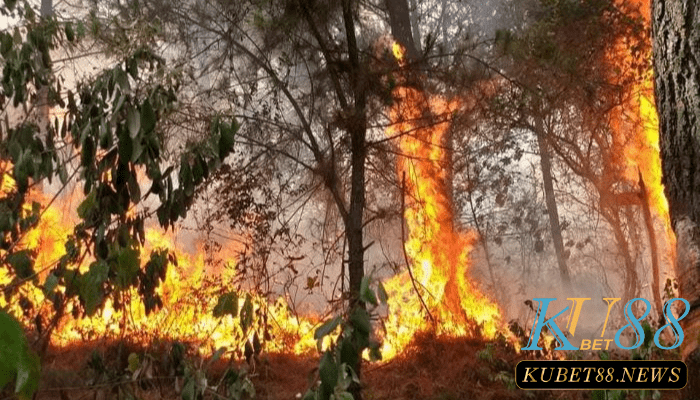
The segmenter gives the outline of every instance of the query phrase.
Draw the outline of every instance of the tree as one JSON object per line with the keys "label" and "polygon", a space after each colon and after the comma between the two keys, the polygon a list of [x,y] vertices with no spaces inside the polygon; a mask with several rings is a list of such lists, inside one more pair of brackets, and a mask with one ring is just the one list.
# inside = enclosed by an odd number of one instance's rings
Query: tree
{"label": "tree", "polygon": [[[234,109],[243,124],[238,135],[239,141],[249,152],[245,161],[296,182],[297,188],[306,186],[299,198],[306,202],[313,194],[330,206],[331,214],[339,216],[342,235],[337,235],[335,226],[330,229],[334,236],[343,236],[348,282],[345,298],[349,316],[365,306],[359,295],[365,271],[365,228],[372,218],[366,197],[368,156],[373,149],[368,134],[370,117],[375,119],[387,96],[385,86],[380,80],[386,73],[372,47],[375,37],[359,16],[363,6],[360,2],[345,0],[341,2],[281,0],[269,2],[245,1],[184,2],[178,3],[154,1],[129,3],[121,10],[125,19],[133,17],[160,18],[168,30],[178,33],[169,39],[182,49],[180,60],[193,69],[196,76],[187,84],[194,93],[206,93],[207,99],[218,107]],[[353,343],[356,356],[350,366],[360,375],[360,352],[365,344]],[[235,190],[235,186],[223,185],[221,191]],[[353,394],[359,398],[357,387]]]}
{"label": "tree", "polygon": [[[578,205],[595,211],[608,222],[624,266],[624,298],[635,298],[640,289],[638,282],[638,264],[645,249],[640,233],[645,226],[649,235],[654,283],[651,292],[659,315],[662,308],[658,283],[658,266],[655,235],[645,187],[632,160],[627,159],[625,149],[636,141],[636,132],[642,128],[630,124],[624,125],[618,122],[623,114],[636,112],[630,99],[636,96],[648,65],[648,35],[638,8],[624,3],[602,1],[556,2],[530,2],[530,14],[535,16],[533,21],[527,21],[525,30],[500,31],[496,40],[510,61],[503,66],[511,82],[506,82],[491,110],[495,119],[506,117],[509,128],[522,129],[535,133],[543,167],[545,188],[547,184],[545,164],[557,167],[556,179],[573,188],[571,193],[591,193],[587,203],[577,198]],[[545,163],[547,152],[543,152],[543,143],[552,155],[552,163]],[[550,212],[557,207],[548,207]]]}
{"label": "tree", "polygon": [[684,393],[688,399],[700,398],[700,312],[700,212],[700,185],[697,180],[700,175],[700,127],[697,122],[700,118],[700,77],[699,31],[700,17],[700,4],[687,0],[654,0],[652,9],[656,105],[659,114],[660,144],[662,158],[663,178],[669,203],[672,225],[677,238],[677,251],[676,270],[680,287],[680,296],[690,302],[688,314],[681,322],[684,334],[682,346],[682,358],[687,363],[689,383]]}
{"label": "tree", "polygon": [[[195,190],[232,150],[237,124],[228,117],[213,118],[208,126],[210,130],[203,140],[189,142],[173,163],[165,159],[166,144],[160,122],[174,111],[178,86],[177,73],[167,67],[148,45],[139,41],[101,70],[75,87],[64,87],[64,80],[55,71],[50,52],[59,46],[66,51],[79,49],[79,42],[86,39],[85,27],[72,21],[60,21],[51,15],[39,17],[29,4],[7,1],[0,9],[1,14],[18,17],[17,24],[0,33],[0,55],[3,65],[0,110],[4,117],[0,130],[0,157],[2,161],[2,179],[16,182],[0,194],[0,264],[10,272],[12,281],[2,287],[5,296],[21,306],[20,316],[28,320],[36,306],[23,295],[29,286],[41,291],[54,311],[50,321],[42,321],[39,312],[34,319],[42,350],[47,348],[52,332],[72,304],[73,317],[92,316],[111,298],[116,309],[124,306],[124,294],[132,290],[137,291],[148,313],[161,306],[161,300],[156,290],[173,258],[167,249],[153,250],[147,262],[141,263],[141,253],[145,238],[144,227],[146,220],[154,216],[165,229],[185,216],[194,198]],[[77,208],[79,220],[65,244],[66,254],[43,270],[35,270],[36,250],[23,247],[22,237],[38,223],[45,206],[29,199],[34,186],[54,179],[61,181],[60,193],[74,179],[78,181],[85,197]],[[66,109],[65,120],[46,121],[41,115],[36,123],[29,117],[36,108],[59,106]],[[129,42],[130,32],[110,27],[123,35],[122,42]],[[143,205],[151,195],[158,204],[150,209]],[[93,21],[93,33],[108,28]]]}

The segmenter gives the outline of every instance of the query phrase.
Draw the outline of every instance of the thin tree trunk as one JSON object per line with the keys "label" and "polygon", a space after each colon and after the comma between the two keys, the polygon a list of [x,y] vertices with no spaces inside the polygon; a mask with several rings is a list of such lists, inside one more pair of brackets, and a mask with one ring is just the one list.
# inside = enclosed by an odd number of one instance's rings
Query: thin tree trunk
{"label": "thin tree trunk", "polygon": [[[416,49],[418,54],[422,53],[421,52],[421,46],[422,40],[419,27],[417,15],[417,7],[416,0],[410,0],[410,4],[411,10],[409,10],[409,17],[411,22],[412,34],[415,49]],[[412,10],[415,12],[411,13],[411,11]]]}
{"label": "thin tree trunk", "polygon": [[660,143],[664,184],[670,208],[671,222],[677,238],[677,250],[676,271],[680,287],[680,296],[690,302],[690,312],[681,322],[685,335],[681,350],[682,358],[687,363],[689,381],[684,393],[686,399],[700,398],[700,266],[700,28],[700,3],[696,0],[654,0],[652,8],[653,43],[656,100],[660,126]]}
{"label": "thin tree trunk", "polygon": [[[350,65],[350,81],[354,102],[352,114],[348,120],[347,132],[350,136],[351,150],[351,182],[349,211],[346,223],[346,233],[348,240],[348,265],[350,300],[350,308],[365,306],[359,299],[361,284],[364,274],[363,216],[365,207],[365,167],[367,118],[366,113],[367,91],[359,55],[359,50],[355,34],[355,28],[351,0],[343,0],[342,7],[344,24],[346,32]],[[349,389],[355,400],[361,400],[361,385],[353,383]],[[359,378],[361,374],[361,356],[358,355],[356,364],[351,366]]]}
{"label": "thin tree trunk", "polygon": [[663,322],[663,303],[660,295],[661,289],[660,284],[658,252],[658,247],[649,204],[648,194],[640,171],[639,176],[639,180],[641,199],[641,207],[650,246],[653,284],[651,289],[653,298],[658,315],[658,321]]}
{"label": "thin tree trunk", "polygon": [[560,274],[561,280],[567,290],[571,290],[571,283],[569,271],[564,254],[564,248],[555,195],[554,196],[553,180],[551,170],[551,161],[548,147],[545,135],[543,118],[538,114],[535,118],[535,128],[540,155],[541,167],[546,202],[550,223],[550,227]]}

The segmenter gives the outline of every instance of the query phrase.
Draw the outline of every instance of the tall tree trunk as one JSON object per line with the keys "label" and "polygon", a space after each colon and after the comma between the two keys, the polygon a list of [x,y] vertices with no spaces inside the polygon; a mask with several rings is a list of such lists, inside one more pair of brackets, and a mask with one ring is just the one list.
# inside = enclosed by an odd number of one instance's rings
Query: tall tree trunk
{"label": "tall tree trunk", "polygon": [[553,180],[551,170],[551,161],[545,134],[544,122],[540,114],[535,117],[535,128],[540,155],[541,167],[547,209],[550,223],[550,227],[560,274],[561,280],[567,290],[571,290],[571,284],[569,271],[564,254],[564,249],[555,194],[554,196]]}
{"label": "tall tree trunk", "polygon": [[691,302],[690,312],[681,322],[685,335],[681,350],[682,356],[688,367],[689,381],[684,393],[687,399],[700,399],[700,349],[699,345],[700,323],[700,31],[700,2],[696,0],[654,0],[652,6],[653,48],[656,100],[660,126],[660,143],[664,184],[670,207],[671,222],[677,237],[677,252],[676,271],[680,287],[680,296]]}
{"label": "tall tree trunk", "polygon": [[47,17],[52,15],[53,13],[53,1],[51,0],[42,0],[41,2],[40,15],[43,17]]}
{"label": "tall tree trunk", "polygon": [[386,6],[390,19],[390,23],[392,34],[406,49],[407,56],[409,60],[417,60],[420,56],[411,31],[411,23],[408,0],[386,0]]}
{"label": "tall tree trunk", "polygon": [[[351,294],[350,308],[365,306],[359,299],[361,284],[364,274],[363,216],[365,207],[365,170],[367,118],[366,113],[367,93],[364,70],[360,62],[360,53],[355,35],[355,29],[352,6],[352,0],[343,0],[342,7],[344,24],[346,33],[350,66],[350,81],[354,104],[346,128],[351,144],[351,178],[350,201],[348,216],[346,223],[346,233],[348,240],[348,257],[349,289]],[[361,400],[361,386],[353,383],[349,389],[354,399]],[[361,355],[356,364],[351,366],[359,378],[361,373]]]}

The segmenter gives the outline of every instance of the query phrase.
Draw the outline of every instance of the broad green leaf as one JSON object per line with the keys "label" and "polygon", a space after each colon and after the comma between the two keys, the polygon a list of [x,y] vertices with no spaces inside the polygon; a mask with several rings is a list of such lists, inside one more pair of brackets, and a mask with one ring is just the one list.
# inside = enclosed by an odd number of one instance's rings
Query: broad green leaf
{"label": "broad green leaf", "polygon": [[130,173],[129,178],[127,182],[130,195],[131,202],[135,204],[139,203],[141,198],[141,194],[140,187],[138,183],[135,175]]}
{"label": "broad green leaf", "polygon": [[0,32],[0,53],[3,57],[7,57],[8,54],[12,48],[13,41],[12,37],[13,36],[6,32]]}
{"label": "broad green leaf", "polygon": [[327,350],[321,359],[319,366],[319,374],[323,391],[328,394],[332,393],[337,383],[338,375],[338,367],[331,352]]}
{"label": "broad green leaf", "polygon": [[230,292],[224,294],[219,297],[217,304],[214,308],[213,313],[214,317],[220,318],[226,315],[231,315],[232,317],[236,317],[238,310],[238,295],[234,292]]}
{"label": "broad green leaf", "polygon": [[143,153],[144,147],[142,144],[141,140],[137,138],[137,139],[132,141],[133,150],[132,151],[131,159],[132,163],[136,163]]}
{"label": "broad green leaf", "polygon": [[138,134],[141,126],[141,117],[138,111],[132,106],[130,106],[127,111],[127,124],[129,132],[131,138],[135,138]]}
{"label": "broad green leaf", "polygon": [[117,263],[118,267],[116,272],[117,276],[117,284],[123,288],[128,288],[135,281],[140,267],[140,260],[139,258],[140,252],[136,249],[128,247],[118,249]]}
{"label": "broad green leaf", "polygon": [[83,300],[86,313],[88,316],[92,316],[102,302],[104,295],[103,285],[108,276],[109,268],[107,264],[103,261],[101,261],[92,263],[88,272],[81,278],[80,287],[80,293]]}
{"label": "broad green leaf", "polygon": [[309,389],[305,394],[303,398],[303,400],[318,400],[318,396],[316,391]]}
{"label": "broad green leaf", "polygon": [[356,306],[350,317],[350,322],[355,329],[357,329],[358,333],[362,333],[366,335],[371,332],[371,327],[370,316],[368,312],[363,308]]}
{"label": "broad green leaf", "polygon": [[352,340],[348,339],[343,340],[339,341],[339,352],[341,361],[349,365],[356,365],[356,363],[360,361],[360,349],[352,343]]}
{"label": "broad green leaf", "polygon": [[185,161],[181,163],[181,168],[179,174],[179,182],[181,186],[185,195],[189,197],[194,194],[194,186],[191,168],[190,167],[189,162]]}
{"label": "broad green leaf", "polygon": [[374,293],[369,286],[370,280],[370,276],[364,276],[361,282],[360,295],[360,300],[366,303],[369,303],[375,306],[379,305],[378,304],[377,299]]}
{"label": "broad green leaf", "polygon": [[141,109],[140,118],[141,128],[146,136],[155,128],[156,122],[156,116],[149,100],[147,98],[142,105]]}
{"label": "broad green leaf", "polygon": [[10,254],[7,258],[7,262],[11,265],[15,272],[18,278],[22,279],[26,279],[30,277],[34,274],[33,265],[33,261],[28,250],[23,250]]}
{"label": "broad green leaf", "polygon": [[43,289],[46,294],[53,292],[53,291],[56,287],[58,283],[58,278],[52,273],[47,276],[47,277],[45,281]]}
{"label": "broad green leaf", "polygon": [[121,160],[127,161],[132,160],[133,156],[134,145],[134,141],[131,136],[122,130],[121,134],[118,134],[119,141],[118,144],[118,153]]}
{"label": "broad green leaf", "polygon": [[77,209],[78,216],[82,219],[87,219],[88,215],[91,213],[95,206],[96,196],[96,191],[91,191],[85,199],[80,204]]}
{"label": "broad green leaf", "polygon": [[[114,80],[119,87],[123,90],[127,90],[130,88],[129,84],[128,77],[125,71],[119,67],[116,67],[113,72],[114,76],[113,75]],[[116,111],[116,106],[115,109]]]}
{"label": "broad green leaf", "polygon": [[335,330],[342,320],[338,315],[337,317],[327,321],[323,324],[315,331],[314,336],[315,339],[318,340],[324,337]]}
{"label": "broad green leaf", "polygon": [[15,385],[15,393],[22,399],[30,399],[37,388],[40,371],[40,363],[38,357],[30,350],[22,329],[18,322],[8,314],[0,310],[0,361],[0,391],[14,378],[16,382]]}

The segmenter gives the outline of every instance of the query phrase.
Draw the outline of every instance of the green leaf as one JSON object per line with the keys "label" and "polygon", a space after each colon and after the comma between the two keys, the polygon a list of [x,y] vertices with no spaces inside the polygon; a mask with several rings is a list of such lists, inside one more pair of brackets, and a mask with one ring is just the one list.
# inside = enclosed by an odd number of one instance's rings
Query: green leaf
{"label": "green leaf", "polygon": [[141,117],[137,110],[132,106],[130,106],[127,111],[127,124],[130,136],[133,138],[137,136],[139,132],[141,125]]}
{"label": "green leaf", "polygon": [[156,116],[149,100],[147,98],[142,105],[141,109],[140,118],[141,129],[142,129],[145,135],[147,135],[152,132],[155,127],[156,123]]}
{"label": "green leaf", "polygon": [[130,196],[131,201],[135,204],[139,203],[141,198],[141,194],[140,187],[134,174],[129,174],[128,185]]}
{"label": "green leaf", "polygon": [[135,57],[131,57],[128,61],[127,70],[130,76],[134,79],[136,79],[138,74],[138,66],[137,61]]}
{"label": "green leaf", "polygon": [[121,132],[118,132],[118,140],[119,138],[118,147],[118,152],[120,159],[125,162],[133,159],[134,147],[134,141],[129,134],[127,134],[122,128]]}
{"label": "green leaf", "polygon": [[226,352],[227,348],[225,347],[220,347],[211,357],[207,364],[207,368],[208,368],[219,359]]}
{"label": "green leaf", "polygon": [[191,378],[187,379],[182,391],[182,399],[185,400],[196,400],[195,394],[196,391],[194,379],[190,377]]}
{"label": "green leaf", "polygon": [[28,250],[23,250],[11,254],[7,257],[7,261],[13,268],[18,278],[22,279],[26,279],[34,275],[33,265],[33,261],[30,257],[30,254]]}
{"label": "green leaf", "polygon": [[192,173],[189,163],[185,161],[181,163],[181,168],[179,174],[179,182],[181,186],[185,195],[189,197],[193,196],[194,192],[194,185]]}
{"label": "green leaf", "polygon": [[213,313],[214,317],[219,318],[225,315],[231,315],[232,317],[236,317],[238,310],[238,295],[234,292],[230,292],[224,294],[219,297],[217,304],[214,308]]}
{"label": "green leaf", "polygon": [[346,391],[336,394],[333,398],[336,400],[354,400],[353,396],[348,392]]}
{"label": "green leaf", "polygon": [[38,385],[40,370],[40,363],[37,355],[30,350],[22,329],[18,322],[10,315],[0,309],[0,361],[0,390],[2,390],[14,377],[16,381],[15,386],[15,392],[22,399],[30,399],[36,390]]}
{"label": "green leaf", "polygon": [[243,332],[247,332],[249,327],[252,325],[254,312],[252,303],[251,296],[248,294],[240,312],[240,325],[243,331]]}
{"label": "green leaf", "polygon": [[377,287],[377,293],[379,300],[382,305],[386,305],[388,300],[388,295],[381,281],[379,281]]}
{"label": "green leaf", "polygon": [[220,138],[218,148],[219,146],[219,159],[224,160],[226,156],[230,153],[233,148],[234,144],[234,139],[237,129],[235,121],[233,121],[232,126],[222,122],[219,124]]}
{"label": "green leaf", "polygon": [[375,306],[379,305],[378,304],[377,299],[374,293],[369,286],[370,276],[364,276],[361,282],[360,295],[360,300],[366,303],[369,303]]}
{"label": "green leaf", "polygon": [[[129,90],[130,86],[127,74],[122,68],[116,67],[113,71],[113,77],[116,84],[123,90]],[[116,104],[114,109],[115,113],[118,109],[118,106]]]}
{"label": "green leaf", "polygon": [[9,35],[11,34],[5,32],[1,32],[0,35],[0,53],[3,57],[7,57],[8,54],[12,48],[13,42],[12,35]]}
{"label": "green leaf", "polygon": [[315,339],[318,340],[324,337],[335,330],[342,320],[338,315],[337,317],[327,321],[323,324],[315,331],[314,336]]}
{"label": "green leaf", "polygon": [[139,368],[140,362],[139,356],[135,353],[130,353],[128,357],[128,370],[132,373],[133,373]]}
{"label": "green leaf", "polygon": [[368,312],[363,308],[356,306],[350,317],[350,322],[355,329],[360,333],[367,335],[371,332],[371,327],[370,316]]}
{"label": "green leaf", "polygon": [[95,206],[96,198],[96,191],[91,191],[88,195],[78,207],[77,210],[78,216],[82,219],[87,219],[88,215],[91,213]]}
{"label": "green leaf", "polygon": [[116,281],[120,287],[125,289],[134,284],[140,269],[140,260],[139,258],[140,252],[136,249],[129,247],[122,248],[118,251],[117,262]]}
{"label": "green leaf", "polygon": [[47,277],[45,281],[43,289],[46,294],[53,292],[54,290],[57,286],[58,282],[58,278],[52,273],[47,276]]}
{"label": "green leaf", "polygon": [[108,265],[103,261],[102,261],[92,263],[88,272],[81,278],[80,287],[80,293],[81,297],[84,302],[85,311],[88,316],[93,316],[98,307],[102,302],[104,298],[104,294],[103,283],[107,280],[109,269]]}
{"label": "green leaf", "polygon": [[4,3],[7,8],[11,11],[13,10],[17,2],[17,0],[4,0]]}
{"label": "green leaf", "polygon": [[331,352],[327,351],[324,354],[320,362],[319,367],[319,375],[321,380],[321,384],[323,391],[328,394],[332,393],[337,383],[338,375],[338,367]]}
{"label": "green leaf", "polygon": [[69,42],[73,42],[75,39],[75,33],[71,22],[67,22],[64,29],[66,37]]}

